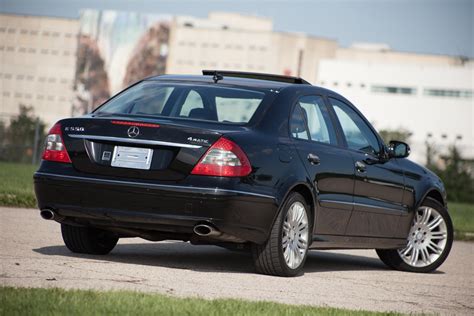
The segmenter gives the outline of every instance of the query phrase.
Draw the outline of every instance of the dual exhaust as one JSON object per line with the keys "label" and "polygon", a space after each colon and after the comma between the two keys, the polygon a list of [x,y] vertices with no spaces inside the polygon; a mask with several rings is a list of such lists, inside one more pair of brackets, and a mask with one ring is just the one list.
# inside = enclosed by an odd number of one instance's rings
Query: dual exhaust
{"label": "dual exhaust", "polygon": [[50,209],[42,209],[40,212],[41,217],[46,220],[54,220],[56,217],[55,213]]}
{"label": "dual exhaust", "polygon": [[215,227],[211,224],[202,223],[195,226],[194,226],[193,230],[195,234],[201,237],[205,237],[226,242],[242,243],[246,241],[232,235],[227,234],[220,231]]}

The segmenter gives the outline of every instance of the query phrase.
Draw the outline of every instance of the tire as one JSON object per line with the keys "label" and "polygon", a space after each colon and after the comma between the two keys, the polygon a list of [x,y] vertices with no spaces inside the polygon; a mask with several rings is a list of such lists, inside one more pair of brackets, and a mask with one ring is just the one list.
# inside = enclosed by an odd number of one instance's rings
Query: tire
{"label": "tire", "polygon": [[[300,274],[304,265],[311,240],[312,219],[308,204],[303,196],[293,191],[288,197],[273,225],[270,234],[269,238],[263,245],[252,244],[251,247],[254,263],[258,273],[277,276],[288,277],[292,277]],[[295,214],[301,215],[301,221],[292,221],[287,215],[291,216]],[[290,251],[293,258],[293,267],[285,258],[285,254],[284,249],[287,249],[286,253],[287,257],[290,256]],[[293,227],[300,228],[295,230]],[[292,253],[291,249],[295,249]]]}
{"label": "tire", "polygon": [[80,253],[98,255],[104,255],[109,253],[114,248],[118,241],[118,237],[114,234],[110,232],[90,227],[85,227],[73,226],[65,224],[61,224],[61,230],[63,239],[66,246],[69,250],[75,253]]}
{"label": "tire", "polygon": [[[400,249],[377,249],[376,251],[379,257],[385,264],[391,268],[402,271],[424,273],[435,271],[446,259],[451,249],[453,240],[453,227],[451,219],[445,207],[437,201],[428,197],[419,209],[415,215],[407,240],[407,247]],[[422,225],[417,219],[423,220],[425,218],[426,226]],[[416,246],[419,254],[414,256]],[[442,220],[435,221],[440,214]],[[431,212],[427,213],[430,208]]]}

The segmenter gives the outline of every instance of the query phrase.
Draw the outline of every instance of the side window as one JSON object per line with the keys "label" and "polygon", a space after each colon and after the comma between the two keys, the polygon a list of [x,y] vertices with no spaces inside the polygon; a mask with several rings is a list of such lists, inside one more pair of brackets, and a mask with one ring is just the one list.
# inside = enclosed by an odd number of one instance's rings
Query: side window
{"label": "side window", "polygon": [[194,91],[195,90],[190,90],[182,106],[180,111],[179,116],[189,117],[192,110],[197,109],[203,109],[204,105],[201,97],[198,92]]}
{"label": "side window", "polygon": [[290,131],[293,138],[300,139],[309,140],[309,135],[306,122],[306,118],[305,118],[302,110],[300,105],[298,104],[297,104],[294,109],[290,120]]}
{"label": "side window", "polygon": [[330,144],[336,144],[336,136],[330,120],[329,113],[321,96],[303,96],[298,101],[295,107],[290,123],[291,132],[294,138],[311,139],[309,140]]}
{"label": "side window", "polygon": [[361,151],[376,155],[380,152],[380,146],[377,138],[365,121],[348,105],[338,100],[330,98],[331,103],[337,116],[343,131],[348,147],[352,149]]}

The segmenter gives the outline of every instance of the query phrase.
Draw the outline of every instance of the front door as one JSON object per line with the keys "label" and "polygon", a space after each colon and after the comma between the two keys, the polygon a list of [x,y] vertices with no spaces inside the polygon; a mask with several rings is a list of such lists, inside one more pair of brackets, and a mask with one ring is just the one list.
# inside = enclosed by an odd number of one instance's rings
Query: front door
{"label": "front door", "polygon": [[404,187],[404,177],[403,172],[396,160],[387,160],[383,154],[383,146],[369,124],[349,105],[339,100],[330,98],[330,102],[338,119],[346,141],[348,149],[352,156],[355,171],[354,204],[353,213],[347,227],[346,234],[352,236],[387,237],[402,237],[399,233],[407,233],[402,229],[398,229],[400,216],[405,214],[407,210],[402,204]]}
{"label": "front door", "polygon": [[317,193],[317,200],[314,233],[318,235],[344,235],[353,207],[353,198],[354,174],[353,161],[348,151],[339,146],[338,140],[330,117],[328,108],[320,95],[301,96],[295,104],[290,124],[291,135],[299,156],[303,163]]}

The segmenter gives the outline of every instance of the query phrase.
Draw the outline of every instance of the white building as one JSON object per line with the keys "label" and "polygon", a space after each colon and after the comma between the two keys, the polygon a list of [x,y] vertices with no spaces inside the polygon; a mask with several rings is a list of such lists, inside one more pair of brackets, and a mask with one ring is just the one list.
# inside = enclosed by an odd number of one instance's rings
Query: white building
{"label": "white building", "polygon": [[327,87],[340,93],[353,102],[378,129],[404,129],[411,132],[410,142],[412,146],[412,160],[425,162],[425,141],[428,140],[440,146],[437,150],[444,152],[451,145],[455,144],[461,149],[463,156],[470,159],[474,158],[474,121],[473,84],[474,65],[472,61],[467,61],[452,57],[402,53],[389,51],[385,46],[383,51],[373,47],[359,46],[348,49],[342,49],[337,52],[335,58],[321,60],[316,84]]}
{"label": "white building", "polygon": [[58,120],[71,115],[71,103],[73,96],[73,83],[75,67],[77,40],[78,21],[73,19],[0,14],[0,119],[8,122],[10,118],[18,114],[20,104],[33,107],[36,114],[49,124],[53,123]]}

